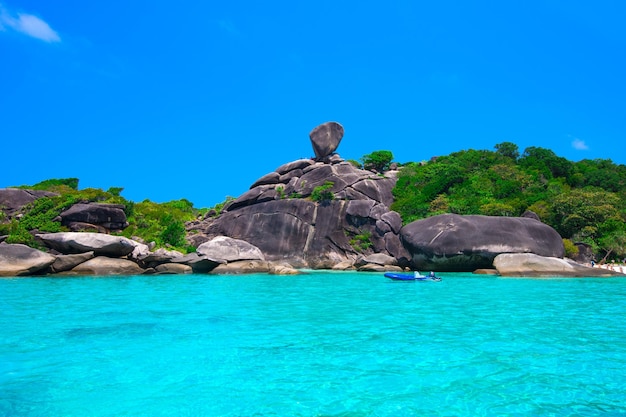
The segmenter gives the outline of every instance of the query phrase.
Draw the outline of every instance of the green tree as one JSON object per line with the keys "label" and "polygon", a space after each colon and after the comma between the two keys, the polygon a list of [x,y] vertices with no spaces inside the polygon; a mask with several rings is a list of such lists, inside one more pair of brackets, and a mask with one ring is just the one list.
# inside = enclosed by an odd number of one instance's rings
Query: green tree
{"label": "green tree", "polygon": [[374,170],[378,172],[383,172],[388,170],[393,158],[392,152],[384,150],[375,151],[362,157],[363,165],[364,169],[369,170]]}
{"label": "green tree", "polygon": [[557,177],[568,177],[571,173],[573,169],[573,163],[564,158],[559,157],[551,150],[539,147],[529,147],[525,149],[523,154],[519,161],[520,165],[529,168],[533,168],[544,175],[546,179]]}
{"label": "green tree", "polygon": [[599,189],[575,189],[570,192],[560,194],[554,197],[551,206],[552,217],[549,222],[563,236],[567,238],[575,237],[583,231],[588,234],[592,232],[590,236],[593,239],[598,238],[597,233],[599,225],[610,220],[614,220],[621,221],[620,213],[618,208],[620,204],[620,200],[618,196],[612,193]]}
{"label": "green tree", "polygon": [[495,145],[496,152],[500,155],[511,159],[515,161],[519,158],[519,149],[517,145],[511,142],[504,142]]}
{"label": "green tree", "polygon": [[322,185],[314,188],[311,194],[311,200],[318,202],[325,202],[330,201],[334,199],[334,195],[331,190],[334,185],[334,183],[330,181],[327,181]]}
{"label": "green tree", "polygon": [[165,213],[160,223],[166,226],[161,232],[159,236],[161,244],[170,245],[174,247],[184,247],[186,244],[185,236],[186,232],[183,222],[179,219],[175,219],[173,214],[169,213]]}

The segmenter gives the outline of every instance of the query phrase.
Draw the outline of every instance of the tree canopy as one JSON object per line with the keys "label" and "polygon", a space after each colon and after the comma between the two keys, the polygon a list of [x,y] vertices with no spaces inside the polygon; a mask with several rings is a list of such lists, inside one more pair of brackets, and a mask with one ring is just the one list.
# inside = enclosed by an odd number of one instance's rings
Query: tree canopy
{"label": "tree canopy", "polygon": [[404,223],[447,212],[465,215],[472,214],[507,216],[519,216],[528,210],[535,212],[542,221],[556,229],[564,239],[590,244],[597,253],[621,259],[626,253],[626,228],[626,166],[618,165],[607,159],[587,160],[573,162],[557,155],[551,150],[539,147],[527,147],[520,156],[516,144],[505,142],[495,146],[495,151],[469,149],[433,159],[427,162],[404,164],[400,170],[396,186],[393,191],[395,200],[391,208],[400,213]]}

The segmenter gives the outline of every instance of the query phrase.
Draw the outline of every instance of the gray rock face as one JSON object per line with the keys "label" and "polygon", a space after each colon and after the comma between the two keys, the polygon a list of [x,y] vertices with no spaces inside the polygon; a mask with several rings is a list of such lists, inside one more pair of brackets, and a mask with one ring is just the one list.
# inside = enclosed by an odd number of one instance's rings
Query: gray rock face
{"label": "gray rock face", "polygon": [[[402,223],[399,214],[388,209],[393,200],[392,190],[396,181],[395,175],[383,176],[359,169],[335,155],[326,162],[316,162],[312,160],[299,160],[282,165],[273,173],[266,175],[254,183],[252,188],[225,207],[220,216],[205,223],[194,224],[192,230],[200,232],[194,235],[194,241],[203,242],[219,236],[226,236],[245,241],[259,248],[268,261],[285,261],[296,267],[307,267],[325,269],[345,261],[354,262],[359,256],[382,252],[407,264],[408,254],[401,244],[398,235]],[[333,200],[315,202],[310,199],[317,187],[328,183],[332,183]]]}
{"label": "gray rock face", "polygon": [[318,126],[311,131],[309,135],[313,148],[315,154],[316,160],[323,160],[334,152],[337,148],[344,134],[344,129],[339,123],[333,122],[327,122]]}
{"label": "gray rock face", "polygon": [[56,256],[56,260],[51,267],[52,272],[57,273],[71,270],[72,269],[80,264],[89,260],[95,257],[94,252],[90,251],[85,253],[66,255],[60,255]]}
{"label": "gray rock face", "polygon": [[412,267],[418,270],[451,271],[471,271],[483,268],[491,268],[495,257],[503,253],[533,253],[541,256],[561,258],[564,256],[564,248],[561,236],[551,227],[532,218],[495,217],[489,216],[444,214],[413,222],[403,227],[400,232],[400,238],[410,254]]}
{"label": "gray rock face", "polygon": [[30,275],[45,272],[48,267],[53,264],[56,258],[52,255],[46,253],[21,244],[8,244],[4,242],[0,244],[0,275],[5,277]]}
{"label": "gray rock face", "polygon": [[211,273],[216,274],[241,274],[262,273],[266,273],[270,272],[270,263],[266,261],[260,260],[247,260],[245,261],[237,261],[230,263],[218,265],[216,268],[211,271]]}
{"label": "gray rock face", "polygon": [[92,251],[98,256],[120,257],[128,255],[134,250],[137,243],[121,236],[115,236],[101,233],[61,232],[60,233],[38,234],[37,238],[41,239],[47,246],[64,254],[82,253]]}
{"label": "gray rock face", "polygon": [[501,254],[495,257],[493,263],[500,275],[514,277],[595,277],[624,276],[624,274],[607,269],[586,267],[582,265],[563,259],[551,257],[544,257],[530,253],[520,253],[512,254]]}
{"label": "gray rock face", "polygon": [[[137,256],[133,257],[139,265],[151,268],[155,268],[159,265],[169,263],[178,258],[183,258],[184,256],[181,252],[172,250],[167,250],[163,248],[160,248],[155,251],[140,254]],[[133,255],[136,254],[134,250]]]}
{"label": "gray rock face", "polygon": [[172,263],[176,263],[191,266],[193,273],[208,273],[221,264],[225,263],[225,261],[212,259],[194,252],[195,253],[190,253],[181,258],[176,258],[171,260]]}
{"label": "gray rock face", "polygon": [[158,274],[189,274],[193,273],[193,269],[188,265],[173,263],[166,263],[158,265],[154,268]]}
{"label": "gray rock face", "polygon": [[225,261],[230,262],[249,260],[266,260],[263,254],[259,249],[259,248],[245,241],[224,236],[218,236],[208,242],[203,243],[198,247],[196,252],[200,255],[203,255],[213,259],[221,259]]}
{"label": "gray rock face", "polygon": [[119,259],[102,256],[98,256],[80,264],[64,274],[71,275],[95,275],[99,276],[114,275],[142,275],[145,271],[134,262],[126,259]]}
{"label": "gray rock face", "polygon": [[8,217],[12,217],[12,215],[26,205],[41,197],[49,197],[58,195],[58,194],[46,191],[32,190],[28,190],[13,188],[4,188],[0,190],[0,210],[5,212]]}
{"label": "gray rock face", "polygon": [[[393,173],[385,177],[355,168],[351,163],[341,160],[331,164],[319,162],[310,164],[303,169],[299,168],[294,168],[277,176],[269,174],[265,175],[263,181],[257,180],[251,189],[237,198],[225,207],[225,211],[232,211],[242,207],[269,201],[296,198],[305,198],[310,197],[316,187],[322,186],[327,182],[333,182],[330,192],[334,193],[336,199],[355,200],[370,200],[390,206],[393,201],[392,190],[396,183],[396,179]],[[291,164],[286,164],[278,168],[283,170]]]}
{"label": "gray rock face", "polygon": [[[209,225],[206,231],[208,237],[226,236],[243,240],[259,248],[267,260],[288,262],[295,267],[308,267],[321,269],[332,268],[335,264],[348,260],[353,262],[364,253],[381,252],[397,259],[408,259],[408,254],[401,245],[398,236],[391,231],[391,225],[387,228],[377,228],[377,221],[385,222],[381,213],[390,213],[385,205],[374,201],[370,202],[355,200],[333,200],[322,204],[302,199],[285,199],[268,201],[227,211]],[[387,216],[394,221],[396,216]]]}
{"label": "gray rock face", "polygon": [[359,267],[364,265],[371,264],[375,264],[383,266],[397,266],[397,260],[390,256],[381,253],[377,253],[360,258],[355,262],[355,266]]}
{"label": "gray rock face", "polygon": [[107,231],[116,230],[122,230],[128,226],[128,224],[123,205],[115,204],[83,203],[79,203],[73,205],[59,215],[62,225],[66,226],[75,231],[83,230],[91,228],[103,228]]}

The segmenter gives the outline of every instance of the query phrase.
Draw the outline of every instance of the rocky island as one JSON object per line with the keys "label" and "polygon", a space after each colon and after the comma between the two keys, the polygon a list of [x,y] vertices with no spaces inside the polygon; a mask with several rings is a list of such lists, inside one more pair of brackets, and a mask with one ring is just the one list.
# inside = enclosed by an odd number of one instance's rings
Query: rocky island
{"label": "rocky island", "polygon": [[[565,258],[564,243],[559,233],[530,211],[519,217],[443,214],[403,224],[400,214],[390,209],[398,171],[394,164],[385,170],[363,170],[335,153],[345,132],[337,122],[327,122],[315,128],[309,135],[315,156],[286,163],[255,181],[247,192],[226,204],[218,215],[204,217],[186,224],[187,240],[196,250],[188,254],[162,248],[154,250],[150,244],[116,235],[128,225],[122,206],[112,204],[78,203],[61,213],[57,220],[70,232],[35,233],[36,238],[46,250],[40,250],[20,244],[0,243],[0,276],[48,275],[112,275],[203,273],[219,274],[263,272],[278,274],[296,274],[302,268],[319,269],[375,271],[421,270],[494,273],[504,276],[603,276],[622,275],[615,271],[589,267]],[[0,190],[0,205],[8,217],[14,216],[27,203],[50,196],[45,192],[8,188]]]}

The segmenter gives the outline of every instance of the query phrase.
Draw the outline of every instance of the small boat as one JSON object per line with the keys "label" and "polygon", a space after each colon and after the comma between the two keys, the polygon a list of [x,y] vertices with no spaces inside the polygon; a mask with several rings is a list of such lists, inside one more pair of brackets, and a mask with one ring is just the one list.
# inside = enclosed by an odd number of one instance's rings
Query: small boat
{"label": "small boat", "polygon": [[431,273],[431,275],[411,274],[405,274],[392,272],[388,272],[383,275],[387,278],[398,281],[442,281],[441,277],[438,277]]}

